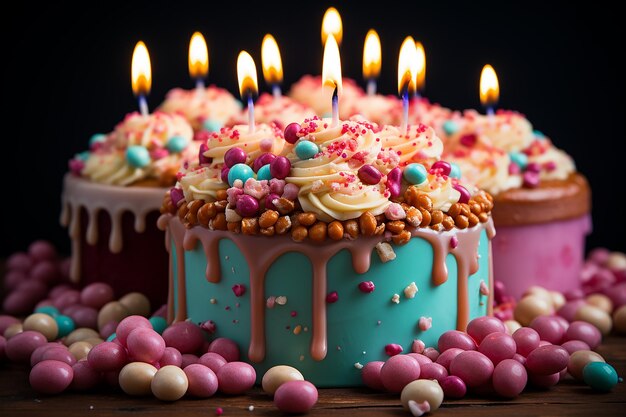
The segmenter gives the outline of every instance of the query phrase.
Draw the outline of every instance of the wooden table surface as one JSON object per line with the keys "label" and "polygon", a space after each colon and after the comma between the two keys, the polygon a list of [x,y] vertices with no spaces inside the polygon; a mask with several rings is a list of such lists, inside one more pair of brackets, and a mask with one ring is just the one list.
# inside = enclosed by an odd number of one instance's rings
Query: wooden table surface
{"label": "wooden table surface", "polygon": [[[41,396],[32,391],[28,383],[28,370],[12,364],[2,363],[0,367],[0,417],[25,416],[65,417],[76,416],[110,416],[137,415],[178,417],[197,416],[214,416],[217,407],[222,407],[224,416],[271,416],[282,415],[273,405],[271,399],[257,387],[247,395],[231,397],[219,395],[209,399],[185,399],[172,403],[162,402],[152,397],[139,398],[131,397],[118,390],[103,387],[89,393],[77,393],[69,392],[56,396]],[[446,401],[435,414],[439,416],[530,416],[595,416],[626,415],[626,383],[618,384],[611,393],[598,393],[581,383],[567,380],[547,391],[529,390],[514,400],[469,396],[464,399]],[[364,389],[320,389],[319,400],[309,416],[331,415],[344,416],[403,416],[411,415],[401,408],[398,396]],[[626,376],[626,337],[607,337],[598,350],[617,370],[621,376]]]}

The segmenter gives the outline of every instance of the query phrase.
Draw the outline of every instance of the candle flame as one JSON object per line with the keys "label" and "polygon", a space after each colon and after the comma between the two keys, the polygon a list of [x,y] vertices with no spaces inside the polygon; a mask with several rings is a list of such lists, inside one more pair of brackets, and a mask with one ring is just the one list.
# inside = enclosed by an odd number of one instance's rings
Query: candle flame
{"label": "candle flame", "polygon": [[421,42],[417,41],[416,44],[416,48],[417,68],[415,76],[416,76],[415,83],[415,87],[417,91],[421,91],[425,87],[426,64],[426,60],[424,48]]}
{"label": "candle flame", "polygon": [[262,60],[262,68],[265,81],[269,84],[280,84],[283,80],[283,73],[281,55],[276,41],[271,34],[266,34],[263,40],[261,56]]}
{"label": "candle flame", "polygon": [[417,53],[414,39],[410,36],[407,36],[403,42],[400,50],[398,64],[398,91],[400,96],[406,91],[410,94],[414,93],[416,85],[415,84],[417,68]]}
{"label": "candle flame", "polygon": [[189,73],[192,78],[203,78],[207,76],[209,68],[208,50],[207,45],[203,36],[200,32],[195,32],[192,36],[189,46],[188,63]]}
{"label": "candle flame", "polygon": [[330,7],[325,13],[323,19],[321,33],[322,44],[325,45],[328,37],[331,33],[334,37],[338,45],[342,43],[342,37],[343,33],[341,16],[335,7]]}
{"label": "candle flame", "polygon": [[132,58],[131,69],[131,83],[133,92],[136,96],[149,94],[151,87],[151,66],[149,54],[146,46],[143,41],[138,41],[135,47]]}
{"label": "candle flame", "polygon": [[256,66],[253,59],[249,53],[245,51],[240,51],[237,61],[237,71],[240,94],[244,100],[251,96],[257,95],[258,91],[257,75]]}
{"label": "candle flame", "polygon": [[365,79],[376,78],[380,75],[381,67],[381,46],[379,37],[377,33],[374,29],[370,29],[367,33],[364,45],[363,60],[363,75]]}
{"label": "candle flame", "polygon": [[482,105],[487,107],[494,106],[497,102],[499,98],[499,84],[497,76],[495,71],[491,65],[488,64],[483,67],[481,74],[480,81],[480,100]]}
{"label": "candle flame", "polygon": [[342,89],[342,84],[341,63],[339,49],[337,42],[332,34],[329,34],[325,44],[323,58],[322,81],[323,87],[327,87],[329,86],[337,90],[337,95],[341,95]]}

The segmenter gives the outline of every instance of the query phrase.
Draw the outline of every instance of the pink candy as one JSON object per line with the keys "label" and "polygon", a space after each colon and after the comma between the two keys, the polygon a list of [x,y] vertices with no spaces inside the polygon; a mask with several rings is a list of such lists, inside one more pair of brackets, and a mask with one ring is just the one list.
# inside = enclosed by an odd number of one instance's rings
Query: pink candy
{"label": "pink candy", "polygon": [[472,338],[467,334],[463,332],[456,330],[450,330],[443,333],[440,337],[438,341],[438,350],[442,353],[449,349],[454,348],[458,348],[464,350],[476,350],[476,344]]}
{"label": "pink candy", "polygon": [[546,316],[538,316],[530,323],[530,327],[537,331],[539,335],[541,340],[545,340],[553,344],[557,344],[561,342],[566,329],[564,329],[558,319],[554,317]]}
{"label": "pink candy", "polygon": [[113,342],[103,342],[93,347],[89,352],[87,358],[90,366],[96,371],[103,372],[118,371],[127,363],[127,357],[126,350],[121,346]]}
{"label": "pink candy", "polygon": [[519,395],[524,389],[528,380],[528,376],[525,367],[517,361],[512,359],[504,359],[495,366],[493,373],[493,387],[497,394],[506,398],[513,398]]}
{"label": "pink candy", "polygon": [[440,384],[444,392],[446,398],[454,399],[458,399],[463,398],[466,394],[467,388],[463,380],[457,376],[450,375],[441,380]]}
{"label": "pink candy", "polygon": [[541,346],[532,351],[527,357],[526,367],[530,373],[537,375],[548,375],[560,372],[562,370],[567,366],[569,359],[569,353],[563,348],[559,346],[549,345],[547,346]]}
{"label": "pink candy", "polygon": [[522,327],[514,332],[512,336],[516,344],[517,348],[517,353],[525,357],[529,355],[532,351],[538,347],[540,342],[540,337],[538,333],[533,329],[528,327]]}
{"label": "pink candy", "polygon": [[375,289],[375,284],[371,281],[364,281],[360,283],[359,283],[358,287],[361,292],[366,293],[370,293],[374,291]]}
{"label": "pink candy", "polygon": [[581,321],[575,321],[570,324],[563,338],[564,341],[568,341],[579,340],[586,343],[593,350],[601,343],[602,335],[597,327],[589,323]]}
{"label": "pink candy", "polygon": [[40,393],[49,394],[57,394],[62,392],[71,384],[74,374],[72,367],[66,363],[53,360],[45,360],[35,365],[32,369],[29,376],[29,381],[32,388]]}
{"label": "pink candy", "polygon": [[397,355],[388,359],[381,368],[380,376],[384,387],[390,392],[399,393],[409,383],[420,378],[420,365],[415,359],[407,355]]}
{"label": "pink candy", "polygon": [[208,398],[214,395],[218,388],[218,379],[214,372],[209,368],[201,364],[192,364],[183,369],[188,379],[188,386],[187,393],[190,395],[201,398]]}
{"label": "pink candy", "polygon": [[125,346],[126,344],[127,338],[132,331],[138,328],[144,328],[152,330],[152,325],[149,320],[144,317],[136,315],[132,315],[125,318],[118,324],[116,331],[116,337],[121,344]]}
{"label": "pink candy", "polygon": [[130,332],[127,338],[126,343],[129,355],[135,361],[140,361],[148,363],[154,363],[160,360],[166,348],[164,340],[158,333],[151,329],[139,327]]}
{"label": "pink candy", "polygon": [[431,379],[429,380],[435,379],[440,383],[448,376],[448,372],[446,368],[439,364],[430,362],[432,363],[426,363],[420,365],[420,379]]}
{"label": "pink candy", "polygon": [[49,242],[42,240],[38,240],[31,243],[28,249],[28,253],[32,259],[36,262],[48,261],[52,261],[56,260],[57,256],[56,250],[53,245]]}
{"label": "pink candy", "polygon": [[109,302],[114,300],[114,293],[112,288],[109,284],[103,283],[92,283],[83,288],[80,294],[80,303],[87,307],[91,307],[95,309],[99,309]]}
{"label": "pink candy", "polygon": [[16,362],[28,363],[32,354],[38,347],[47,344],[47,339],[42,334],[36,331],[24,331],[12,337],[6,342],[5,353],[9,360]]}
{"label": "pink candy", "polygon": [[240,357],[240,353],[238,345],[233,341],[229,339],[225,338],[217,338],[211,342],[208,348],[208,352],[211,352],[219,354],[222,357],[228,362],[238,361]]}
{"label": "pink candy", "polygon": [[74,375],[71,385],[71,388],[75,390],[80,391],[88,390],[95,387],[99,383],[101,379],[100,373],[94,370],[89,364],[87,360],[82,360],[75,363],[72,367]]}
{"label": "pink candy", "polygon": [[169,365],[173,365],[178,367],[182,367],[182,356],[180,352],[176,349],[172,347],[166,347],[159,361],[160,368],[161,367]]}
{"label": "pink candy", "polygon": [[175,347],[181,354],[198,352],[203,343],[204,339],[203,333],[199,326],[187,321],[181,321],[173,324],[164,331],[162,336],[165,341],[167,346]]}
{"label": "pink candy", "polygon": [[306,413],[314,406],[318,399],[318,393],[316,387],[308,381],[298,381],[289,381],[282,384],[276,391],[274,395],[274,403],[280,411],[288,413]]}
{"label": "pink candy", "polygon": [[230,362],[222,366],[217,372],[217,376],[219,383],[219,390],[224,393],[236,395],[244,393],[253,387],[256,379],[256,372],[252,366],[244,362]]}
{"label": "pink candy", "polygon": [[513,338],[506,333],[496,332],[488,335],[483,339],[478,348],[478,351],[482,353],[490,359],[494,365],[496,365],[506,359],[511,359],[515,355],[517,347]]}
{"label": "pink candy", "polygon": [[450,364],[455,357],[459,354],[463,352],[464,352],[464,350],[459,348],[452,348],[447,350],[437,357],[436,362],[436,363],[440,364],[446,368],[446,369],[450,370]]}
{"label": "pink candy", "polygon": [[478,387],[488,382],[492,375],[494,370],[494,365],[485,355],[477,351],[465,351],[460,353],[452,359],[449,369],[450,374],[460,377],[468,387]]}
{"label": "pink candy", "polygon": [[361,377],[364,384],[370,388],[381,391],[385,389],[381,377],[381,370],[385,362],[379,361],[373,361],[368,363],[361,369]]}
{"label": "pink candy", "polygon": [[221,367],[227,363],[226,359],[223,358],[220,354],[213,352],[207,352],[198,359],[198,363],[202,364],[202,365],[206,366],[215,372],[217,372]]}

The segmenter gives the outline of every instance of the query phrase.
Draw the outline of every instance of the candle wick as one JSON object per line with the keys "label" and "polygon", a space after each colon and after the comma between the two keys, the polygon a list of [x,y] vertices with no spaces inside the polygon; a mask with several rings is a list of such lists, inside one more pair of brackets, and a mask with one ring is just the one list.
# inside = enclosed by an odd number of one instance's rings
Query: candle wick
{"label": "candle wick", "polygon": [[141,94],[140,94],[138,98],[139,104],[139,109],[142,116],[148,116],[149,114],[149,110],[147,102],[145,95]]}
{"label": "candle wick", "polygon": [[205,86],[204,81],[201,76],[196,79],[196,89],[197,91],[201,91],[205,89]]}
{"label": "candle wick", "polygon": [[335,84],[335,88],[333,92],[332,99],[332,122],[331,127],[334,127],[338,125],[339,119],[338,98],[338,89],[337,84]]}
{"label": "candle wick", "polygon": [[281,99],[282,95],[281,89],[278,83],[276,83],[272,85],[272,93],[275,100],[278,101]]}
{"label": "candle wick", "polygon": [[367,82],[367,94],[368,96],[372,96],[376,94],[377,90],[377,86],[376,81],[374,78],[369,78]]}
{"label": "candle wick", "polygon": [[409,100],[408,87],[405,87],[402,92],[402,96],[403,112],[402,119],[401,132],[404,132],[408,134],[408,118],[409,104]]}
{"label": "candle wick", "polygon": [[486,114],[490,117],[493,117],[495,113],[494,111],[494,107],[492,106],[487,106],[486,110]]}
{"label": "candle wick", "polygon": [[248,94],[248,119],[249,133],[251,134],[255,132],[255,126],[254,107],[254,103],[252,94]]}

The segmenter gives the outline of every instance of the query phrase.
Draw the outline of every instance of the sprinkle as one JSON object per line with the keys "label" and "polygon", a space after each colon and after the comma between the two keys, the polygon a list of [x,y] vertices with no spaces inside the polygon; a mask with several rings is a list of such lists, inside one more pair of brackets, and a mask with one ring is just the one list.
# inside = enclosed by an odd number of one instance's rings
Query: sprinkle
{"label": "sprinkle", "polygon": [[362,351],[362,355],[366,355],[366,351]]}
{"label": "sprinkle", "polygon": [[382,322],[381,320],[377,320],[376,325],[379,326],[383,323]]}
{"label": "sprinkle", "polygon": [[297,312],[295,311],[291,311],[290,314],[291,317],[295,317],[297,316]]}
{"label": "sprinkle", "polygon": [[342,349],[341,346],[337,345],[339,346],[336,346],[336,350],[339,351],[343,350]]}
{"label": "sprinkle", "polygon": [[217,407],[215,410],[215,415],[217,416],[221,416],[223,413],[223,409],[221,407]]}
{"label": "sprinkle", "polygon": [[236,297],[240,297],[244,295],[246,291],[246,289],[245,285],[241,284],[236,284],[232,286],[232,290]]}
{"label": "sprinkle", "polygon": [[308,332],[309,328],[306,326],[304,326],[303,329],[304,332]]}
{"label": "sprinkle", "polygon": [[285,296],[279,296],[275,298],[276,305],[277,304],[283,306],[287,303],[287,297]]}
{"label": "sprinkle", "polygon": [[411,348],[411,352],[414,353],[421,353],[424,351],[425,347],[425,343],[419,339],[415,339],[412,344]]}
{"label": "sprinkle", "polygon": [[486,296],[488,296],[490,292],[489,289],[483,280],[481,280],[480,283],[480,294]]}
{"label": "sprinkle", "polygon": [[302,326],[301,325],[297,325],[293,330],[293,334],[298,335],[300,334],[302,330]]}
{"label": "sprinkle", "polygon": [[408,299],[413,299],[417,293],[418,289],[415,283],[416,282],[411,282],[404,290],[404,296]]}
{"label": "sprinkle", "polygon": [[250,411],[250,412],[254,411],[255,407],[253,405],[249,405],[248,407],[248,411]]}
{"label": "sprinkle", "polygon": [[387,242],[379,242],[375,247],[380,259],[383,263],[396,259],[396,254],[391,245]]}
{"label": "sprinkle", "polygon": [[418,322],[418,326],[421,331],[425,331],[429,330],[432,326],[432,317],[427,317],[421,316]]}
{"label": "sprinkle", "polygon": [[301,362],[304,361],[305,358],[304,355],[300,355],[299,359]]}
{"label": "sprinkle", "polygon": [[389,356],[394,356],[401,353],[403,350],[402,346],[398,344],[387,344],[384,349],[385,349],[385,353]]}
{"label": "sprinkle", "polygon": [[450,242],[450,246],[453,250],[454,249],[458,246],[459,242],[459,241],[456,235],[455,235],[451,237]]}
{"label": "sprinkle", "polygon": [[361,292],[366,293],[372,293],[375,289],[375,284],[371,281],[364,281],[360,283],[359,283],[358,287]]}
{"label": "sprinkle", "polygon": [[334,303],[338,301],[338,293],[335,291],[331,291],[333,292],[328,293],[326,297],[326,302],[330,304]]}
{"label": "sprinkle", "polygon": [[399,304],[400,300],[400,298],[399,294],[394,294],[391,299],[391,303],[392,302],[396,304]]}
{"label": "sprinkle", "polygon": [[273,308],[275,304],[275,298],[277,297],[271,296],[267,298],[266,303],[267,308]]}
{"label": "sprinkle", "polygon": [[209,300],[211,304],[216,304],[217,302],[218,301],[214,298],[212,298]]}
{"label": "sprinkle", "polygon": [[359,370],[360,370],[364,367],[363,366],[360,362],[356,362],[354,365],[355,368]]}

